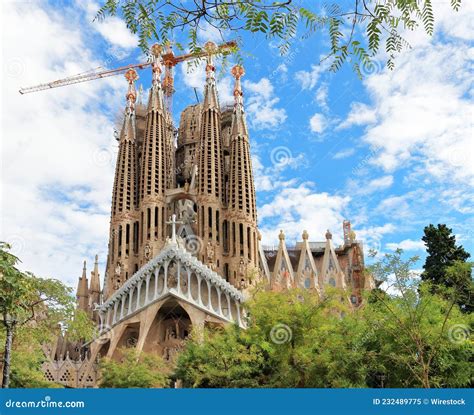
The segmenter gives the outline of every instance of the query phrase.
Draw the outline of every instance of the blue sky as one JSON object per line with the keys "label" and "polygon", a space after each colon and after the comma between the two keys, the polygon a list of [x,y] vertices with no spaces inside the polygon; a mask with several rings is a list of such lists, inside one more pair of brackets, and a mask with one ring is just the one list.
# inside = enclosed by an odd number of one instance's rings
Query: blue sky
{"label": "blue sky", "polygon": [[[435,3],[436,33],[431,39],[420,31],[407,36],[414,47],[397,58],[395,72],[385,69],[382,60],[360,81],[348,66],[334,74],[318,63],[327,49],[327,38],[319,35],[294,43],[288,55],[281,57],[275,44],[259,36],[243,35],[243,48],[245,69],[244,96],[251,138],[260,228],[266,245],[277,244],[279,228],[285,230],[289,245],[300,239],[302,231],[307,228],[311,240],[322,240],[328,227],[338,243],[342,238],[342,219],[350,219],[358,239],[382,253],[403,247],[408,255],[424,255],[421,233],[428,223],[445,223],[452,227],[460,243],[473,254],[473,168],[471,72],[474,11],[465,4],[459,13],[448,11],[445,2]],[[23,259],[23,267],[43,276],[53,276],[73,285],[81,271],[83,258],[90,262],[98,252],[103,272],[106,256],[113,175],[117,146],[112,133],[116,118],[125,103],[126,81],[120,76],[23,96],[17,93],[18,88],[68,76],[102,66],[110,68],[144,60],[136,41],[117,17],[100,24],[91,22],[96,6],[94,2],[56,2],[34,1],[8,1],[4,7],[2,28],[4,48],[2,130],[2,218],[1,239],[13,242],[15,252]],[[175,121],[184,107],[195,102],[194,86],[202,96],[203,67],[189,74],[187,66],[176,69],[173,109]],[[219,95],[222,102],[232,102],[230,74],[219,72]],[[205,27],[199,34],[199,41],[220,40],[217,32]],[[141,71],[139,83],[149,88],[149,71]]]}

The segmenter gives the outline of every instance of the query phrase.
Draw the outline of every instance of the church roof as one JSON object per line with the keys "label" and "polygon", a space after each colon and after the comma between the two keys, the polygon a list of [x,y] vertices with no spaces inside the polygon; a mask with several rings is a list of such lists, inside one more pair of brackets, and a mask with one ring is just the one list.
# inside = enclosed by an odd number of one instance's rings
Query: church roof
{"label": "church roof", "polygon": [[169,242],[157,256],[150,261],[139,270],[116,291],[100,306],[100,310],[105,310],[125,293],[135,286],[157,267],[163,264],[167,261],[174,259],[178,260],[182,263],[189,269],[201,275],[213,285],[219,288],[233,298],[241,302],[244,302],[244,296],[241,291],[237,289],[226,281],[223,277],[213,271],[183,248],[176,243]]}

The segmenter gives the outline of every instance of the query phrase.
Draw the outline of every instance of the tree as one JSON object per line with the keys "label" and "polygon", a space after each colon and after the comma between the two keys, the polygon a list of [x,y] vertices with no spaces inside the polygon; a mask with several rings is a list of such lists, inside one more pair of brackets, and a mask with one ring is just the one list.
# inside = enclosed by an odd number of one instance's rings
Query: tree
{"label": "tree", "polygon": [[455,297],[458,305],[463,312],[470,313],[474,312],[474,282],[472,278],[472,269],[474,265],[472,262],[455,261],[454,263],[446,268],[446,281],[449,281],[451,286],[448,295]]}
{"label": "tree", "polygon": [[99,362],[101,375],[100,388],[156,388],[165,387],[168,383],[167,369],[162,359],[158,355],[144,352],[140,353],[132,348],[125,348],[120,350],[121,358],[119,361],[111,359],[105,358]]}
{"label": "tree", "polygon": [[421,281],[412,269],[418,258],[414,257],[407,260],[402,259],[403,251],[399,249],[394,254],[387,254],[370,268],[370,272],[380,281],[385,283],[387,291],[384,296],[375,291],[370,294],[376,296],[362,310],[365,322],[374,327],[364,339],[362,348],[366,350],[366,364],[386,387],[464,387],[469,385],[471,374],[472,345],[469,339],[474,321],[471,314],[462,314],[456,303],[457,296],[440,295],[434,293],[430,284]]}
{"label": "tree", "polygon": [[[363,355],[356,347],[356,334],[363,326],[363,321],[352,317],[348,301],[337,290],[329,292],[326,298],[320,300],[316,293],[303,290],[292,290],[283,293],[267,292],[258,292],[246,307],[250,315],[248,329],[244,330],[235,326],[230,326],[218,331],[203,330],[205,332],[193,335],[178,358],[175,376],[183,381],[184,387],[359,387],[365,385],[366,370],[362,362]],[[347,317],[341,319],[345,312]]]}
{"label": "tree", "polygon": [[[405,29],[414,30],[421,26],[426,33],[432,36],[434,28],[434,19],[431,0],[384,0],[376,2],[353,0],[353,2],[345,2],[303,7],[290,0],[273,2],[237,0],[225,1],[205,0],[188,4],[180,2],[138,0],[134,1],[118,0],[105,0],[95,19],[102,20],[108,15],[121,15],[132,33],[138,33],[140,47],[148,54],[148,42],[153,39],[163,44],[174,38],[175,31],[184,31],[189,39],[188,46],[192,53],[200,51],[197,41],[199,28],[208,25],[217,30],[223,39],[225,33],[235,33],[241,30],[264,35],[268,39],[277,39],[280,43],[280,52],[285,55],[296,38],[300,40],[327,29],[330,40],[330,48],[326,57],[330,62],[330,70],[337,71],[346,60],[361,77],[360,67],[370,68],[374,66],[373,59],[384,44],[388,57],[387,66],[393,68],[396,54],[411,46],[400,34]],[[451,0],[451,6],[456,12],[461,7],[461,0]],[[177,41],[176,45],[181,51],[185,47]]]}
{"label": "tree", "polygon": [[[52,340],[53,333],[49,334],[49,330],[45,330],[41,327],[35,327],[21,326],[16,329],[12,344],[11,359],[11,366],[9,383],[9,387],[16,388],[40,388],[63,387],[60,385],[46,380],[41,369],[42,364],[45,360],[45,356],[41,346],[46,337],[48,342]],[[0,340],[1,344],[5,344],[5,330],[0,330]]]}
{"label": "tree", "polygon": [[244,330],[234,325],[217,330],[206,329],[193,333],[178,358],[174,377],[182,380],[185,387],[280,387],[284,388],[305,387],[469,387],[471,375],[472,346],[469,337],[474,322],[471,314],[461,312],[452,297],[431,292],[429,284],[420,282],[418,275],[412,270],[418,258],[403,259],[401,250],[385,256],[371,267],[370,271],[375,278],[384,283],[381,289],[368,292],[361,306],[353,309],[343,291],[327,287],[321,297],[313,291],[292,289],[281,293],[260,291],[245,305],[248,312],[248,328]]}
{"label": "tree", "polygon": [[456,244],[456,238],[452,233],[452,229],[448,228],[445,224],[438,224],[436,228],[435,226],[431,224],[424,228],[424,235],[422,239],[425,243],[428,255],[425,261],[424,267],[424,271],[421,276],[422,280],[431,282],[435,290],[441,287],[455,288],[459,295],[459,299],[458,303],[463,310],[472,311],[472,296],[473,288],[469,265],[462,266],[471,255],[465,251],[463,247]]}
{"label": "tree", "polygon": [[[39,371],[41,351],[41,344],[52,341],[59,334],[58,326],[69,327],[73,336],[84,337],[90,336],[92,323],[89,318],[87,324],[82,315],[74,323],[75,309],[75,302],[71,289],[58,280],[38,278],[31,273],[20,271],[17,267],[19,259],[9,252],[10,246],[6,243],[0,241],[0,316],[2,325],[4,329],[4,335],[0,336],[4,344],[3,369],[2,388],[9,388],[11,369],[13,345],[17,345],[17,356],[28,355],[31,359],[29,369]],[[22,360],[17,358],[17,372],[25,373]],[[26,377],[16,377],[15,386],[20,386],[20,380]]]}

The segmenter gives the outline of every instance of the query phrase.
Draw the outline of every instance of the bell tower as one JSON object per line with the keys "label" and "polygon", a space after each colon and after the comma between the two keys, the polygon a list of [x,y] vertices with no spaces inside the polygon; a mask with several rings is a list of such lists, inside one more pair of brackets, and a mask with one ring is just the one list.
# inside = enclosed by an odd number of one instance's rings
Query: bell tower
{"label": "bell tower", "polygon": [[243,94],[241,86],[241,77],[245,74],[244,67],[237,65],[232,68],[232,74],[235,79],[234,93],[234,106],[232,118],[230,142],[231,141],[229,191],[227,214],[226,231],[230,236],[229,251],[229,267],[230,281],[239,288],[242,282],[245,286],[248,274],[258,266],[257,228],[256,200],[251,159],[249,138],[243,104]]}
{"label": "bell tower", "polygon": [[206,82],[204,92],[204,97],[201,112],[199,154],[197,210],[198,231],[203,247],[200,259],[214,269],[219,272],[222,266],[222,241],[221,230],[223,218],[224,199],[223,190],[223,160],[220,121],[221,114],[218,100],[215,76],[215,68],[213,64],[212,55],[216,49],[216,45],[211,42],[207,42],[204,49],[208,52],[206,70]]}
{"label": "bell tower", "polygon": [[152,86],[150,90],[147,108],[145,129],[140,170],[140,182],[139,195],[140,199],[139,238],[139,266],[143,265],[156,255],[163,246],[166,239],[166,222],[168,214],[166,207],[166,191],[174,183],[172,167],[173,163],[169,160],[174,157],[170,128],[171,118],[166,109],[164,99],[164,94],[161,81],[162,66],[161,61],[161,49],[160,45],[154,45],[151,50],[152,58]]}
{"label": "bell tower", "polygon": [[116,166],[112,202],[107,268],[107,274],[104,289],[106,298],[121,285],[133,273],[136,263],[132,254],[137,244],[136,233],[137,220],[136,213],[137,199],[136,188],[137,184],[136,169],[137,164],[136,155],[136,130],[135,107],[136,95],[135,82],[138,78],[137,71],[130,69],[124,74],[129,84],[126,96],[127,102],[122,129],[120,134],[118,155]]}

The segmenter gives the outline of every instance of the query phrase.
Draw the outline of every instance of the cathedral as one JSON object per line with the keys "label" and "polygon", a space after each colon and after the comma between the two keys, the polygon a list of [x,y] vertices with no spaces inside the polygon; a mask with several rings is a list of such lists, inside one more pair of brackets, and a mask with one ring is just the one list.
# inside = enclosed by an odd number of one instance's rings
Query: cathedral
{"label": "cathedral", "polygon": [[[157,353],[167,361],[173,361],[193,327],[211,327],[233,324],[246,328],[244,302],[255,285],[261,284],[270,290],[280,291],[294,287],[311,290],[320,296],[328,285],[347,291],[347,300],[356,307],[361,302],[361,291],[372,288],[372,281],[364,274],[363,244],[356,240],[349,221],[342,223],[343,244],[335,247],[329,230],[322,242],[310,242],[308,233],[303,230],[300,242],[287,247],[284,233],[280,230],[278,246],[263,247],[258,229],[256,199],[248,129],[245,116],[241,79],[244,74],[243,66],[235,65],[231,71],[234,80],[234,106],[220,107],[212,54],[207,55],[204,95],[201,103],[187,107],[182,113],[176,130],[165,99],[161,48],[154,46],[152,50],[152,82],[146,106],[138,99],[135,85],[138,75],[132,68],[125,75],[128,85],[123,123],[118,139],[118,151],[113,188],[107,262],[103,282],[99,274],[97,257],[89,279],[85,263],[77,288],[77,307],[87,312],[100,328],[101,336],[87,345],[69,342],[66,335],[59,338],[56,344],[45,347],[46,360],[42,367],[46,378],[69,387],[95,387],[98,379],[97,362],[101,356],[120,360],[122,347],[134,347],[140,351]],[[206,50],[216,47],[209,41]]]}

